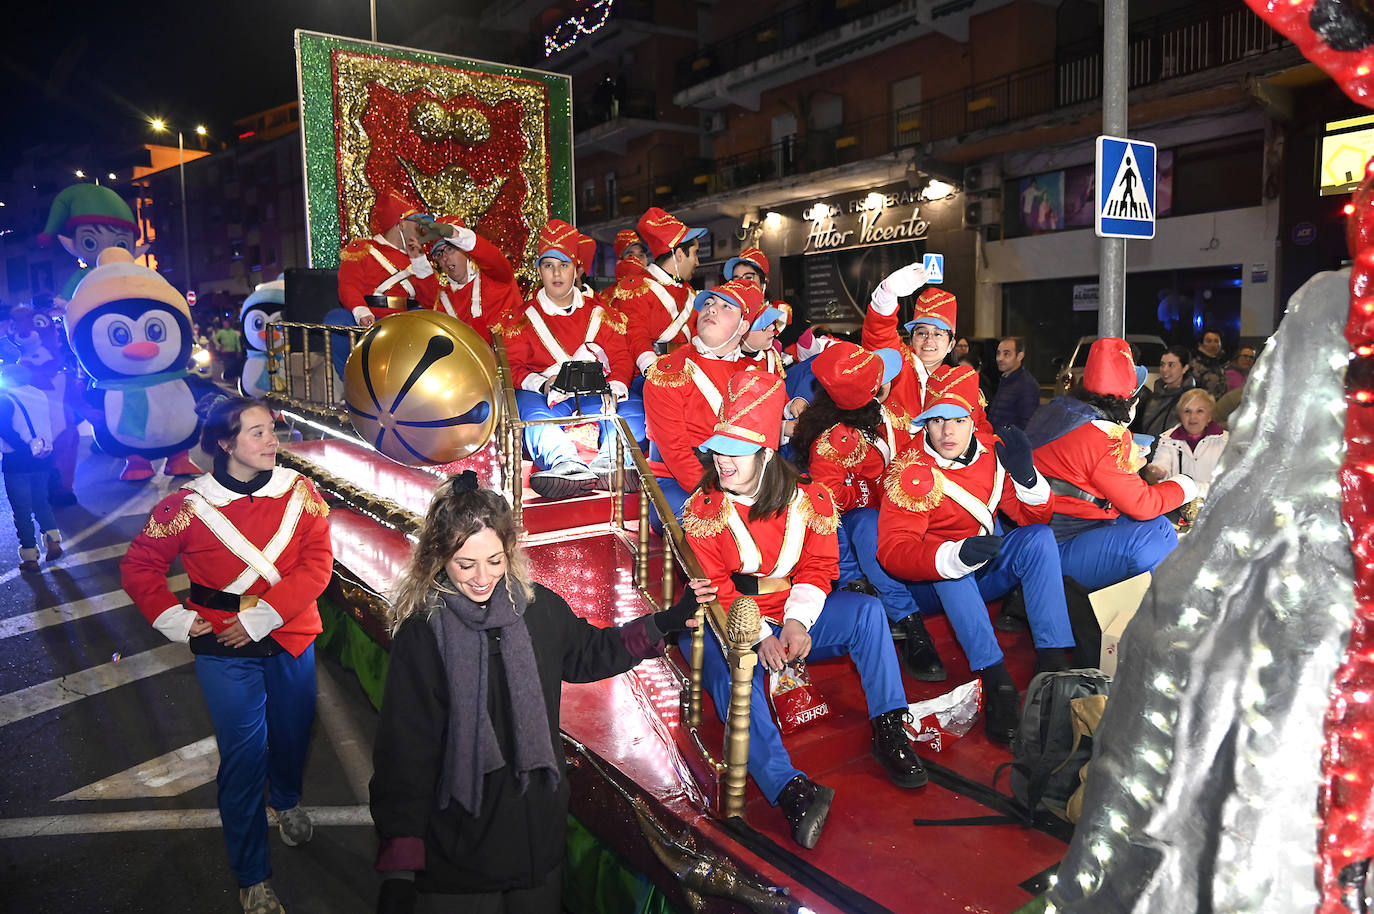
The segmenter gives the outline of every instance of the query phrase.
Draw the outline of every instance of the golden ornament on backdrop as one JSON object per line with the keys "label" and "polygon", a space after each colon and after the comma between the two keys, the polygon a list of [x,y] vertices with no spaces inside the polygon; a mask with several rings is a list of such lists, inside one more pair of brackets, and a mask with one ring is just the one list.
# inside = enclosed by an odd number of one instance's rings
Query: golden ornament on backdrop
{"label": "golden ornament on backdrop", "polygon": [[459,165],[450,165],[433,175],[426,175],[407,159],[398,158],[428,211],[461,218],[468,227],[475,227],[490,209],[506,180],[503,175],[484,185],[473,180],[465,168]]}
{"label": "golden ornament on backdrop", "polygon": [[442,103],[436,100],[428,100],[416,104],[410,111],[409,120],[412,130],[423,139],[430,142],[438,142],[448,138],[449,130],[449,113]]}
{"label": "golden ornament on backdrop", "polygon": [[359,434],[382,454],[399,463],[414,466],[448,463],[468,456],[486,446],[498,422],[500,401],[496,364],[492,351],[476,332],[461,321],[444,314],[423,310],[390,316],[378,322],[352,351],[345,370],[345,390],[350,419]]}
{"label": "golden ornament on backdrop", "polygon": [[449,132],[453,139],[467,146],[473,146],[487,141],[491,135],[491,126],[486,116],[473,107],[463,107],[449,113]]}
{"label": "golden ornament on backdrop", "polygon": [[453,140],[467,146],[473,146],[487,141],[491,135],[491,126],[487,117],[475,108],[469,106],[450,111],[441,101],[431,99],[420,102],[412,107],[409,117],[410,126],[418,136],[430,142]]}

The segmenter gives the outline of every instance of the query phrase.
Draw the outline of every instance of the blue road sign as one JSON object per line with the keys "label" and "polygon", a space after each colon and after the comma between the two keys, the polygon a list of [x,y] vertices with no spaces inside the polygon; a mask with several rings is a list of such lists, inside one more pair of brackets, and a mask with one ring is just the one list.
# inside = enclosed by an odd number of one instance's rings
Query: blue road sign
{"label": "blue road sign", "polygon": [[1095,228],[1097,236],[1148,239],[1155,235],[1156,170],[1157,150],[1153,143],[1099,135],[1097,139]]}
{"label": "blue road sign", "polygon": [[927,253],[923,255],[923,267],[926,277],[927,284],[941,284],[943,280],[943,268],[944,258],[943,254]]}

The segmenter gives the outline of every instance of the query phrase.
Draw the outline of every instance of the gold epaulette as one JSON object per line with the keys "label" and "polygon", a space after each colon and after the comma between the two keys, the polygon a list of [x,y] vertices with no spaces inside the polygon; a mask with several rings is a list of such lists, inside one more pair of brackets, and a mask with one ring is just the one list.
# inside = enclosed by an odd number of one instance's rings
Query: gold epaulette
{"label": "gold epaulette", "polygon": [[682,365],[674,370],[672,362],[676,360],[674,353],[660,357],[648,370],[645,377],[646,384],[651,384],[663,388],[679,388],[689,383],[694,369],[690,359],[681,359]]}
{"label": "gold epaulette", "polygon": [[930,511],[939,505],[944,496],[944,477],[938,468],[923,460],[921,453],[913,448],[908,448],[891,463],[882,480],[886,495],[892,503],[905,510],[915,513]]}
{"label": "gold epaulette", "polygon": [[870,446],[866,437],[854,429],[837,423],[828,429],[816,439],[814,446],[818,457],[849,470],[861,464],[867,456]]}
{"label": "gold epaulette", "polygon": [[709,492],[698,490],[684,504],[682,526],[685,533],[698,538],[710,538],[718,535],[728,527],[729,501],[723,493],[717,491]]}
{"label": "gold epaulette", "polygon": [[619,309],[612,307],[603,307],[603,314],[602,323],[613,332],[617,334],[624,334],[628,325],[628,319]]}
{"label": "gold epaulette", "polygon": [[1143,460],[1137,461],[1135,454],[1136,448],[1133,436],[1127,427],[1119,425],[1109,434],[1114,439],[1110,448],[1119,468],[1128,472],[1137,472],[1144,464]]}
{"label": "gold epaulette", "polygon": [[630,285],[617,283],[613,288],[612,295],[612,299],[617,300],[625,300],[633,298],[642,293],[647,286],[647,282],[641,278],[637,283]]}
{"label": "gold epaulette", "polygon": [[183,499],[174,511],[173,505],[165,502],[155,507],[148,519],[142,532],[148,538],[161,539],[179,535],[187,529],[194,514],[192,506]]}
{"label": "gold epaulette", "polygon": [[348,261],[355,261],[363,259],[369,256],[365,246],[358,241],[351,242],[340,251],[340,258],[341,262]]}
{"label": "gold epaulette", "polygon": [[804,498],[798,503],[807,527],[815,533],[826,535],[837,533],[840,521],[840,517],[834,503],[833,496],[828,487],[822,483],[812,482],[803,487]]}
{"label": "gold epaulette", "polygon": [[891,427],[895,430],[909,431],[911,426],[912,417],[903,411],[895,409],[885,404],[886,409]]}
{"label": "gold epaulette", "polygon": [[329,517],[329,508],[314,486],[303,476],[297,479],[295,485],[305,487],[305,501],[304,508],[310,514],[321,517]]}

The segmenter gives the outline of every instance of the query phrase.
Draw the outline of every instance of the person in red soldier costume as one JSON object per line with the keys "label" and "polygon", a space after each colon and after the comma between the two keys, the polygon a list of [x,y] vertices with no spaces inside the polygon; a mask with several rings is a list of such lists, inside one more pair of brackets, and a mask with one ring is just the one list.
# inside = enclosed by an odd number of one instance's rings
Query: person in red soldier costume
{"label": "person in red soldier costume", "polygon": [[[325,314],[323,324],[369,327],[378,319],[416,307],[426,307],[438,297],[438,282],[424,246],[451,232],[452,226],[438,226],[433,218],[393,191],[381,195],[371,214],[372,237],[351,240],[341,251],[338,278],[340,307]],[[347,334],[332,334],[332,359],[336,374],[342,379],[350,348],[350,340]],[[341,385],[335,395],[342,399]]]}
{"label": "person in red soldier costume", "polygon": [[[682,505],[700,480],[705,469],[692,444],[709,438],[724,401],[724,392],[731,376],[746,364],[741,361],[740,340],[755,321],[776,319],[776,311],[765,304],[759,287],[743,281],[729,281],[695,296],[694,307],[697,313],[696,330],[690,343],[659,359],[645,377],[644,400],[647,433],[650,443],[649,459],[660,488],[676,516],[680,518]],[[651,519],[658,526],[656,511]]]}
{"label": "person in red soldier costume", "polygon": [[[607,407],[626,420],[637,440],[644,436],[643,400],[629,393],[631,366],[624,347],[625,322],[617,312],[586,296],[576,287],[579,233],[569,224],[552,218],[541,232],[537,262],[542,286],[524,307],[521,319],[505,337],[520,416],[525,419],[572,416],[577,411],[594,414]],[[602,419],[600,453],[590,466],[581,460],[571,437],[557,424],[528,425],[524,430],[524,444],[539,470],[530,477],[531,489],[551,500],[589,493],[599,484],[606,487],[614,470],[614,425]],[[565,362],[599,362],[611,392],[605,396],[573,395],[554,386]],[[627,475],[627,484],[637,485],[637,478]]]}
{"label": "person in red soldier costume", "polygon": [[930,376],[939,368],[953,348],[957,314],[957,299],[942,288],[925,289],[917,298],[913,319],[903,326],[908,338],[903,340],[897,329],[899,298],[911,295],[925,283],[926,275],[921,264],[913,263],[890,274],[874,291],[864,319],[861,342],[865,349],[893,348],[904,354],[904,369],[893,382],[888,402],[913,415],[923,411]]}
{"label": "person in red soldier costume", "polygon": [[[1036,470],[1025,433],[1013,427],[1002,428],[999,441],[975,435],[972,413],[978,394],[976,374],[966,374],[958,385],[941,390],[912,424],[921,430],[886,470],[880,513],[876,556],[892,576],[909,581],[917,605],[925,612],[945,612],[972,669],[980,674],[986,694],[985,730],[990,740],[1009,742],[1019,723],[1019,695],[1007,672],[985,601],[999,599],[1021,584],[1037,654],[1037,672],[1066,669],[1065,649],[1074,645],[1054,535],[1046,523],[1054,512],[1053,497],[1045,479]],[[1019,525],[1005,533],[998,517],[999,510]]]}
{"label": "person in red soldier costume", "polygon": [[[271,412],[259,402],[246,398],[226,398],[213,405],[202,429],[202,448],[214,457],[214,469],[158,503],[121,562],[122,585],[141,613],[169,640],[190,644],[201,689],[213,720],[219,753],[218,802],[228,852],[245,914],[274,914],[283,910],[267,881],[271,874],[265,804],[275,812],[283,841],[292,847],[310,840],[314,827],[299,803],[316,696],[313,642],[322,629],[316,602],[334,570],[327,508],[311,482],[293,470],[276,466],[277,441]],[[178,557],[191,583],[185,602],[170,591],[166,575]]]}
{"label": "person in red soldier costume", "polygon": [[638,234],[646,243],[654,261],[646,266],[642,275],[618,282],[613,295],[613,303],[627,317],[627,343],[632,363],[638,374],[646,373],[658,357],[686,343],[691,335],[692,303],[696,294],[689,283],[698,265],[698,239],[706,233],[705,228],[689,228],[675,217],[658,207],[650,207],[637,224]]}
{"label": "person in red soldier costume", "polygon": [[[835,792],[815,783],[792,764],[769,710],[765,670],[780,671],[793,660],[820,660],[849,654],[859,672],[874,733],[871,752],[895,785],[912,790],[927,784],[928,776],[903,727],[909,711],[895,652],[878,600],[868,595],[830,590],[837,571],[837,510],[826,487],[803,478],[777,452],[786,395],[781,377],[747,367],[732,375],[714,433],[700,445],[714,461],[683,510],[683,529],[706,577],[690,583],[699,600],[715,595],[726,608],[742,593],[754,597],[764,618],[755,640],[760,663],[755,667],[750,702],[748,770],[769,803],[781,806],[798,844],[811,849],[817,842]],[[707,627],[703,680],[722,719],[730,703],[731,675],[717,633]]]}
{"label": "person in red soldier costume", "polygon": [[458,217],[442,217],[436,222],[453,227],[453,235],[434,241],[429,254],[439,268],[437,296],[429,308],[458,318],[474,328],[487,342],[491,342],[493,325],[509,320],[523,305],[519,287],[509,262],[495,245],[468,227]]}
{"label": "person in red soldier costume", "polygon": [[613,249],[617,259],[615,274],[617,287],[623,283],[637,283],[644,272],[649,262],[648,248],[634,229],[622,229],[617,234],[613,244]]}
{"label": "person in red soldier costume", "polygon": [[841,514],[839,537],[840,586],[864,577],[875,590],[890,621],[899,625],[904,637],[902,656],[913,676],[924,681],[942,681],[948,676],[907,585],[889,575],[877,560],[879,507],[884,469],[911,442],[910,416],[890,409],[886,403],[891,381],[902,368],[902,356],[893,348],[871,352],[847,341],[838,341],[811,360],[820,389],[798,422],[792,446],[798,468],[831,490]]}
{"label": "person in red soldier costume", "polygon": [[[774,344],[778,334],[791,322],[792,308],[785,302],[776,300],[768,303],[780,314],[776,321],[749,332],[743,341],[742,350],[745,357],[755,362],[756,366],[785,377],[792,357],[786,355]],[[726,280],[736,279],[755,284],[766,296],[769,268],[769,262],[761,249],[749,246],[725,263],[723,273]],[[789,384],[788,388],[790,394],[793,386]]]}
{"label": "person in red soldier costume", "polygon": [[1090,592],[1155,568],[1177,544],[1177,533],[1166,514],[1198,497],[1199,489],[1194,479],[1182,474],[1151,486],[1138,474],[1146,460],[1128,428],[1147,372],[1133,362],[1129,343],[1120,338],[1104,337],[1092,343],[1079,389],[1071,395],[1058,397],[1036,411],[1026,429],[1037,463],[1056,495],[1052,524],[1058,543],[1064,573]]}

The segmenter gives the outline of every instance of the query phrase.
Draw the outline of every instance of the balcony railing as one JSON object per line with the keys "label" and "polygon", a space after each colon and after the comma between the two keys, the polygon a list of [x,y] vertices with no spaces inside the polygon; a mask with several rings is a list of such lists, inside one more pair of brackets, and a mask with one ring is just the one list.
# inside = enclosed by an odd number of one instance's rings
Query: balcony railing
{"label": "balcony railing", "polygon": [[680,91],[723,73],[823,34],[865,16],[896,5],[896,0],[805,0],[797,5],[769,14],[766,19],[723,40],[678,61],[676,68],[676,89]]}
{"label": "balcony railing", "polygon": [[[709,195],[885,155],[912,146],[947,139],[1099,99],[1101,94],[1101,45],[1090,43],[1061,48],[1055,61],[1033,66],[883,115],[823,130],[813,129],[773,144],[695,164],[639,186],[619,189],[615,200],[607,200],[607,219],[653,205],[681,205]],[[1242,4],[1223,2],[1203,4],[1176,15],[1137,22],[1131,29],[1129,76],[1132,89],[1215,68],[1290,45]]]}
{"label": "balcony railing", "polygon": [[625,91],[590,93],[576,101],[574,107],[574,130],[578,133],[618,118],[629,118],[652,120],[657,118],[656,96],[653,90],[631,89]]}

